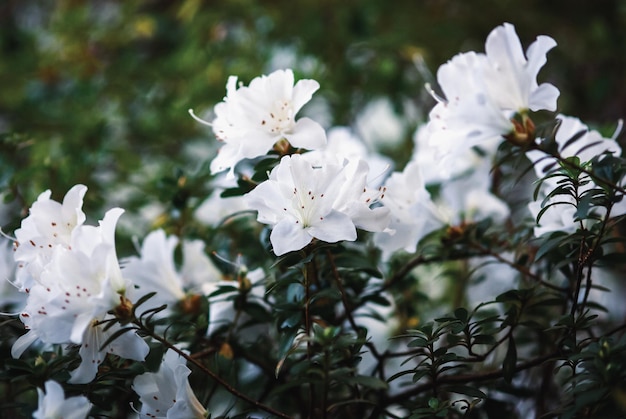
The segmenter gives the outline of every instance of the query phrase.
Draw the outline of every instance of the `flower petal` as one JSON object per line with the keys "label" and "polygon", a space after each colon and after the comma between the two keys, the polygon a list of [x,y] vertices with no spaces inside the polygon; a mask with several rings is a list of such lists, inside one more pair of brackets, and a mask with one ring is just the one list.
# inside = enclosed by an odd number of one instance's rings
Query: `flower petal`
{"label": "flower petal", "polygon": [[327,142],[326,133],[320,124],[308,118],[304,117],[299,119],[295,125],[292,132],[284,134],[285,138],[295,147],[309,149],[316,149],[324,147]]}
{"label": "flower petal", "polygon": [[310,243],[313,237],[303,228],[302,224],[291,218],[284,218],[275,225],[270,235],[270,240],[272,244],[274,253],[278,256],[280,256],[291,251],[300,250]]}

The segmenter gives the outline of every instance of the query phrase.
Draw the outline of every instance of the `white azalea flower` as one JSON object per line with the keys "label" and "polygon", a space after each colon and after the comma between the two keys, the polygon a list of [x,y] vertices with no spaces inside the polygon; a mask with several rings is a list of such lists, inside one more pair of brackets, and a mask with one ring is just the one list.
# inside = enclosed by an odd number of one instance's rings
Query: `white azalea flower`
{"label": "white azalea flower", "polygon": [[140,257],[129,257],[123,261],[123,275],[130,280],[135,286],[130,295],[131,300],[135,300],[151,292],[157,293],[146,302],[142,309],[145,310],[166,304],[171,307],[185,298],[188,292],[199,291],[204,294],[212,291],[221,274],[204,252],[205,243],[199,240],[193,241],[183,241],[183,266],[180,271],[175,267],[174,252],[179,241],[176,236],[167,236],[165,232],[159,229],[148,234],[143,242],[140,253]]}
{"label": "white azalea flower", "polygon": [[[104,318],[106,313],[120,305],[130,284],[122,277],[115,249],[115,231],[117,222],[123,210],[119,208],[110,209],[98,226],[83,225],[85,217],[80,208],[86,188],[80,184],[69,191],[62,204],[49,200],[50,193],[42,194],[16,234],[21,243],[14,255],[20,266],[37,268],[27,270],[31,281],[25,307],[19,315],[28,332],[17,340],[12,347],[12,356],[19,357],[28,346],[38,340],[46,344],[58,344],[71,343],[85,345],[80,352],[83,361],[78,370],[73,373],[74,382],[87,383],[95,377],[99,360],[117,344],[113,343],[101,351],[99,343],[88,349],[87,341],[92,343],[92,334],[108,334],[94,325]],[[143,360],[148,352],[147,344],[134,333],[129,332],[119,338],[127,342],[127,348],[117,351],[122,356],[126,353],[131,354],[131,359]],[[89,367],[85,366],[87,362],[95,365]],[[27,250],[18,251],[25,245]],[[100,344],[106,339],[97,339]]]}
{"label": "white azalea flower", "polygon": [[132,291],[133,299],[139,298],[151,292],[157,292],[147,303],[150,307],[157,307],[163,304],[173,304],[184,298],[185,294],[181,278],[176,270],[174,262],[174,251],[178,243],[178,238],[174,236],[167,237],[164,231],[160,229],[151,232],[144,238],[139,257],[129,257],[122,262],[123,267],[122,272],[125,277],[132,281],[136,289]]}
{"label": "white azalea flower", "polygon": [[76,246],[71,248],[62,246],[54,247],[50,260],[45,266],[38,282],[31,287],[26,306],[20,315],[21,321],[45,343],[60,343],[71,342],[80,344],[85,330],[94,318],[98,318],[118,305],[125,288],[116,260],[114,244],[108,242],[113,232],[104,230],[114,230],[114,223],[122,212],[118,208],[108,212],[100,227],[82,226],[83,231],[76,233]]}
{"label": "white azalea flower", "polygon": [[229,169],[229,177],[234,177],[234,168],[239,161],[264,155],[271,150],[276,142],[285,139],[294,147],[309,149],[323,147],[327,140],[323,129],[319,124],[308,118],[296,119],[296,115],[320,86],[316,81],[307,79],[298,81],[294,86],[294,76],[292,70],[278,70],[268,75],[255,78],[248,87],[237,85],[237,77],[231,75],[227,84],[227,95],[223,102],[216,105],[214,109],[216,116],[212,123],[213,130],[218,140],[225,143],[211,163],[211,173],[216,173]]}
{"label": "white azalea flower", "polygon": [[459,54],[438,69],[437,79],[446,99],[438,98],[439,103],[434,107],[429,116],[429,125],[432,132],[431,142],[442,154],[449,153],[455,154],[457,150],[473,147],[491,139],[498,139],[515,131],[515,126],[510,119],[517,113],[525,113],[529,109],[533,111],[544,110],[555,111],[559,91],[554,86],[545,83],[538,86],[536,79],[539,71],[546,61],[546,53],[557,44],[551,37],[541,36],[529,47],[525,56],[513,25],[505,24],[496,28],[489,34],[486,44],[486,54],[471,52]]}
{"label": "white azalea flower", "polygon": [[62,203],[50,199],[51,194],[50,190],[43,192],[29,210],[29,216],[22,221],[20,228],[14,232],[17,240],[14,257],[18,267],[16,274],[16,285],[23,291],[27,291],[38,279],[44,267],[49,261],[54,248],[58,246],[68,247],[71,243],[72,235],[75,229],[83,224],[86,217],[82,210],[83,198],[88,189],[83,185],[76,185],[67,192]]}
{"label": "white azalea flower", "polygon": [[430,144],[438,149],[441,154],[453,154],[495,139],[499,140],[502,136],[513,132],[514,126],[510,119],[515,113],[511,110],[506,110],[499,107],[497,101],[489,93],[488,82],[485,75],[490,64],[485,55],[472,52],[457,55],[448,62],[440,67],[437,73],[438,82],[446,98],[441,100],[431,111],[429,115]]}
{"label": "white azalea flower", "polygon": [[[556,116],[560,123],[555,138],[558,148],[559,154],[564,158],[576,156],[580,159],[581,163],[587,163],[595,157],[605,153],[609,153],[615,156],[621,155],[622,150],[615,138],[619,131],[616,132],[613,138],[605,138],[598,132],[590,129],[577,118],[560,114]],[[537,150],[530,150],[526,154],[533,164],[536,175],[540,178],[545,176],[547,170],[558,167],[556,158],[548,157],[544,152]],[[585,133],[574,142],[569,142],[570,139],[581,132]]]}
{"label": "white azalea flower", "polygon": [[[619,127],[613,138],[605,138],[598,132],[590,129],[577,118],[563,115],[556,116],[561,122],[555,137],[559,153],[564,158],[577,156],[582,164],[587,163],[597,156],[607,153],[616,156],[621,155],[621,148],[615,139],[616,134],[619,133]],[[538,224],[533,230],[536,237],[555,231],[573,232],[580,224],[574,221],[576,212],[576,203],[574,198],[568,195],[559,194],[542,204],[543,197],[558,186],[559,177],[547,179],[542,182],[539,194],[539,200],[528,204],[529,211],[535,219],[544,206],[553,205],[544,212]],[[542,178],[549,172],[559,168],[556,158],[548,156],[540,150],[530,150],[525,154],[533,164],[537,177]],[[612,216],[626,214],[626,200],[622,200],[614,205],[611,212]],[[589,183],[580,186],[578,190],[579,195],[596,186],[592,179]],[[576,141],[570,142],[569,139],[582,132],[584,133]],[[597,208],[597,212],[605,213],[604,208]]]}
{"label": "white azalea flower", "polygon": [[118,324],[114,324],[105,331],[105,325],[97,323],[99,319],[93,319],[91,323],[86,329],[81,339],[82,343],[79,350],[79,354],[81,358],[81,362],[77,368],[71,372],[71,377],[69,382],[77,384],[85,384],[91,382],[96,376],[99,366],[103,361],[107,353],[113,354],[123,358],[138,361],[143,361],[149,352],[149,348],[145,341],[135,333],[131,331],[123,333],[103,347],[102,346],[111,336],[123,328]]}
{"label": "white azalea flower", "polygon": [[391,212],[390,232],[379,232],[374,235],[374,243],[382,250],[383,258],[387,259],[395,251],[403,249],[409,252],[414,252],[419,241],[422,237],[443,225],[429,194],[425,187],[422,174],[420,168],[416,162],[409,162],[403,172],[394,172],[386,182],[386,190],[381,202]]}
{"label": "white azalea flower", "polygon": [[142,404],[139,414],[142,419],[166,418],[171,419],[199,419],[207,417],[207,412],[197,399],[188,381],[191,371],[186,365],[185,359],[169,348],[163,359],[159,371],[155,373],[145,373],[136,377],[133,382],[133,390],[137,393]]}
{"label": "white azalea flower", "polygon": [[332,243],[344,240],[352,241],[356,240],[356,227],[382,229],[373,219],[378,215],[383,215],[382,211],[368,209],[372,199],[362,195],[367,192],[365,185],[367,166],[359,164],[349,173],[349,168],[332,162],[322,165],[312,164],[303,155],[284,156],[279,165],[272,170],[268,179],[246,195],[250,208],[258,211],[258,222],[274,225],[270,238],[275,254],[279,255],[301,249],[311,242],[313,238]]}
{"label": "white azalea flower", "polygon": [[85,419],[89,413],[92,406],[88,399],[84,396],[80,396],[70,397],[66,399],[64,391],[60,384],[52,380],[48,380],[45,384],[45,393],[39,388],[38,393],[39,400],[38,409],[33,414],[33,419]]}

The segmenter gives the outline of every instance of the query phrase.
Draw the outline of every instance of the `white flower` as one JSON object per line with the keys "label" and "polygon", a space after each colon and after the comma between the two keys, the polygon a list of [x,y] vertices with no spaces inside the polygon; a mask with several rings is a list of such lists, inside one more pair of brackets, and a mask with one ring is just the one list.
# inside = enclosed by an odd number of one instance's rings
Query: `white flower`
{"label": "white flower", "polygon": [[[595,157],[604,153],[608,153],[617,156],[621,155],[622,150],[615,138],[619,131],[616,132],[613,138],[605,138],[597,131],[591,130],[577,118],[560,114],[556,116],[560,123],[555,138],[558,147],[558,151],[562,158],[567,158],[577,156],[582,164],[589,162]],[[556,159],[539,150],[530,150],[526,154],[533,164],[536,175],[540,178],[544,176],[548,170],[558,168]],[[582,132],[583,134],[576,141],[570,142],[569,140]]]}
{"label": "white flower", "polygon": [[142,311],[166,304],[171,307],[185,298],[189,291],[199,291],[204,294],[213,290],[221,275],[217,269],[204,252],[205,243],[199,240],[193,241],[183,241],[183,266],[180,271],[176,268],[174,260],[174,252],[179,242],[176,236],[167,236],[163,230],[159,229],[148,234],[143,242],[140,253],[140,257],[129,257],[123,261],[123,276],[131,280],[135,287],[130,294],[131,300],[135,300],[151,292],[157,293],[148,300],[142,308]]}
{"label": "white flower", "polygon": [[553,85],[546,83],[538,85],[536,79],[540,70],[546,62],[547,52],[556,46],[555,40],[550,37],[542,35],[537,37],[536,41],[531,44],[524,55],[520,41],[512,24],[505,23],[492,31],[487,37],[485,49],[489,65],[486,76],[492,97],[496,100],[500,108],[521,112],[527,109],[534,111],[543,110],[556,111],[559,90]]}
{"label": "white flower", "polygon": [[272,170],[268,179],[246,195],[250,208],[258,211],[258,221],[265,224],[274,225],[270,238],[275,254],[280,255],[292,251],[301,249],[311,242],[313,238],[332,243],[344,240],[352,241],[356,240],[356,227],[380,229],[373,217],[384,215],[377,210],[368,209],[373,202],[371,197],[362,197],[366,193],[365,182],[368,167],[359,163],[350,173],[348,167],[330,162],[323,165],[312,164],[303,155],[283,156],[279,165]]}
{"label": "white flower", "polygon": [[373,149],[378,149],[386,147],[398,147],[404,139],[405,131],[407,127],[406,116],[400,117],[393,107],[393,103],[387,98],[382,97],[371,101],[367,105],[357,116],[355,123],[356,129],[360,136],[369,147]]}
{"label": "white flower", "polygon": [[127,359],[138,361],[143,361],[149,352],[149,348],[145,341],[135,333],[131,331],[123,333],[103,347],[102,346],[114,333],[118,332],[123,328],[118,324],[114,324],[105,331],[105,325],[99,325],[97,321],[109,318],[108,316],[101,319],[93,319],[91,323],[86,329],[81,339],[81,345],[79,351],[81,362],[77,368],[71,372],[71,377],[69,382],[77,384],[85,384],[91,382],[96,376],[98,368],[108,353]]}
{"label": "white flower", "polygon": [[151,307],[157,307],[163,304],[173,304],[184,298],[185,294],[181,278],[177,273],[174,262],[174,250],[178,243],[178,238],[174,236],[167,237],[164,231],[160,229],[147,234],[143,242],[139,257],[129,257],[122,262],[122,272],[124,276],[132,281],[136,289],[132,291],[133,297],[130,299],[137,299],[151,292],[157,292],[147,303]]}
{"label": "white flower", "polygon": [[403,172],[394,172],[386,182],[386,191],[380,202],[391,212],[390,232],[379,232],[374,235],[374,243],[383,251],[383,258],[387,258],[394,252],[401,249],[411,252],[415,251],[417,244],[422,237],[443,225],[429,194],[425,187],[420,167],[414,162],[409,162]]}
{"label": "white flower", "polygon": [[[93,336],[110,335],[115,327],[105,332],[96,324],[121,303],[130,284],[122,277],[115,249],[115,228],[123,210],[119,208],[110,209],[98,226],[84,225],[85,216],[81,209],[82,201],[86,188],[80,184],[69,190],[62,205],[51,200],[49,191],[41,195],[16,233],[20,244],[15,253],[18,269],[23,269],[27,280],[22,286],[29,291],[25,307],[19,315],[28,332],[17,340],[12,347],[12,356],[18,358],[28,346],[38,340],[46,344],[58,344],[71,343],[84,345],[80,351],[82,362],[79,368],[72,373],[72,382],[87,383],[95,377],[97,366],[106,352],[120,344],[113,342],[101,351],[101,345],[107,338],[98,338],[94,341]],[[120,342],[126,342],[125,347],[117,351],[122,356],[127,353],[131,359],[143,360],[148,352],[147,344],[131,331],[119,337]],[[94,343],[90,348],[88,343]]]}
{"label": "white flower", "polygon": [[115,209],[108,212],[100,227],[82,226],[81,231],[76,233],[76,245],[72,247],[54,246],[49,262],[45,265],[38,282],[31,287],[26,306],[20,315],[21,321],[45,343],[61,343],[70,342],[80,344],[85,330],[94,318],[98,318],[118,305],[126,287],[121,278],[115,252],[114,243],[110,243],[116,221],[123,210]]}
{"label": "white flower", "polygon": [[145,373],[136,377],[133,382],[133,390],[137,393],[142,404],[140,414],[140,418],[197,419],[205,418],[207,414],[206,409],[200,404],[188,382],[188,377],[192,371],[186,365],[186,360],[170,348],[163,358],[159,371],[155,373]]}
{"label": "white flower", "polygon": [[432,132],[431,142],[443,153],[454,153],[459,149],[470,148],[494,138],[498,139],[513,132],[515,127],[510,119],[517,113],[525,113],[529,110],[555,110],[559,91],[554,86],[545,83],[538,86],[536,79],[539,71],[546,61],[546,53],[557,44],[551,37],[541,36],[529,47],[525,56],[513,25],[505,24],[496,28],[489,34],[486,44],[486,54],[471,52],[459,54],[438,69],[437,79],[446,99],[437,98],[439,102],[429,114],[429,128]]}
{"label": "white flower", "polygon": [[211,163],[211,173],[216,173],[229,169],[229,177],[234,177],[234,167],[239,161],[264,155],[271,150],[277,141],[285,139],[294,147],[309,149],[323,147],[327,140],[323,129],[319,124],[308,118],[296,119],[296,114],[311,98],[314,92],[320,87],[315,80],[300,80],[294,86],[294,76],[292,70],[278,70],[268,75],[255,78],[248,87],[237,85],[237,79],[234,75],[229,78],[227,85],[227,95],[223,101],[215,106],[216,117],[212,123],[213,130],[218,140],[223,141],[224,145]]}
{"label": "white flower", "polygon": [[[621,155],[622,149],[615,140],[619,127],[613,138],[605,138],[598,132],[590,129],[577,118],[561,115],[556,116],[561,122],[555,136],[559,154],[564,158],[577,156],[582,164],[588,163],[595,157],[606,153],[616,156]],[[550,206],[543,214],[534,230],[534,235],[538,237],[544,234],[556,231],[573,232],[580,224],[574,221],[576,212],[576,202],[573,196],[560,194],[542,202],[543,198],[557,187],[560,177],[554,177],[542,181],[539,193],[539,200],[528,204],[529,211],[535,219],[543,207]],[[533,164],[536,175],[541,178],[560,167],[556,159],[539,150],[530,150],[525,154]],[[618,216],[626,213],[626,200],[623,199],[612,207],[611,216]],[[578,195],[598,186],[590,179],[589,183],[582,185],[578,188]],[[596,208],[596,214],[601,215],[607,212],[602,208]],[[580,137],[573,142],[569,139],[582,133]],[[592,220],[585,220],[584,225],[588,224]]]}
{"label": "white flower", "polygon": [[301,249],[315,238],[331,243],[343,240],[355,241],[356,237],[356,227],[348,215],[333,209],[333,205],[345,179],[342,166],[332,164],[321,167],[315,167],[299,155],[283,157],[279,165],[271,172],[268,180],[262,183],[246,195],[251,208],[258,211],[258,222],[274,225],[270,238],[275,254],[279,256],[288,252]]}
{"label": "white flower", "polygon": [[494,98],[490,96],[489,90],[485,76],[489,63],[485,55],[472,52],[457,55],[448,62],[440,67],[437,73],[438,82],[446,98],[441,100],[431,111],[429,115],[430,144],[438,149],[441,154],[452,153],[465,150],[491,140],[498,139],[514,130],[514,125],[510,120],[514,112],[500,108]]}
{"label": "white flower", "polygon": [[22,221],[20,228],[14,232],[17,239],[14,258],[18,265],[16,276],[16,285],[23,291],[29,290],[33,283],[37,281],[44,267],[49,261],[55,246],[69,247],[75,229],[83,224],[86,217],[82,210],[83,198],[87,189],[84,185],[76,185],[67,192],[62,204],[50,199],[51,194],[50,190],[43,192],[29,210],[29,216]]}
{"label": "white flower", "polygon": [[38,399],[39,397],[38,409],[33,414],[33,419],[85,419],[89,413],[92,406],[88,399],[84,396],[79,396],[71,397],[66,399],[64,391],[60,384],[52,380],[48,380],[45,384],[45,393],[38,387]]}

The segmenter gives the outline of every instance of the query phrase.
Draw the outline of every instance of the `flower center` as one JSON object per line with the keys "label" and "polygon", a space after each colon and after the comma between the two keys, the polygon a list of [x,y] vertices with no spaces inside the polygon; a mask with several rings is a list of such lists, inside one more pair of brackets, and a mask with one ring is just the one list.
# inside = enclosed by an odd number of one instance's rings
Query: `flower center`
{"label": "flower center", "polygon": [[294,186],[292,202],[292,205],[295,210],[295,217],[297,218],[297,222],[302,224],[302,228],[310,227],[317,219],[323,220],[323,216],[320,213],[320,208],[319,201],[325,197],[323,193],[317,195],[311,190],[300,190]]}
{"label": "flower center", "polygon": [[277,101],[269,112],[268,116],[261,121],[261,125],[271,134],[276,135],[290,131],[294,125],[294,114],[291,102],[287,101]]}

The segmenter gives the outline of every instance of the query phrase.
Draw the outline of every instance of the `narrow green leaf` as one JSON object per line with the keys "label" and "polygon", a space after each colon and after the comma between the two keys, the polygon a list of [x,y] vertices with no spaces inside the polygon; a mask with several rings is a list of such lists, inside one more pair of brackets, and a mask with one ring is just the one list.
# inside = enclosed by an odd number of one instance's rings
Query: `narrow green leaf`
{"label": "narrow green leaf", "polygon": [[462,385],[454,385],[446,387],[447,391],[459,394],[463,394],[471,397],[483,399],[487,399],[487,395],[480,390],[474,387]]}
{"label": "narrow green leaf", "polygon": [[517,361],[517,352],[515,342],[512,336],[509,340],[509,344],[505,358],[503,362],[503,377],[506,382],[510,384],[514,375]]}
{"label": "narrow green leaf", "polygon": [[388,384],[384,381],[376,377],[366,376],[359,376],[351,377],[347,376],[340,380],[348,384],[357,385],[364,387],[369,388],[376,390],[385,390],[388,388]]}

